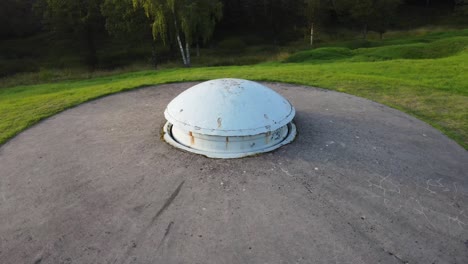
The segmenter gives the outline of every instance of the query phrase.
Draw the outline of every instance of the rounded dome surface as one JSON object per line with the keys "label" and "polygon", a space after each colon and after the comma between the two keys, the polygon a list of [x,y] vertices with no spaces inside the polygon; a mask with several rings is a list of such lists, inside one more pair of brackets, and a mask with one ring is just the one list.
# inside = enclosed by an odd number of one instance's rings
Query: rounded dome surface
{"label": "rounded dome surface", "polygon": [[295,113],[295,109],[286,99],[276,92],[258,83],[240,79],[218,79],[201,83],[190,88],[182,93],[170,102],[165,111],[165,116],[168,121],[173,124],[188,131],[195,131],[201,134],[221,136],[237,136],[254,135],[275,130],[288,124],[294,117]]}

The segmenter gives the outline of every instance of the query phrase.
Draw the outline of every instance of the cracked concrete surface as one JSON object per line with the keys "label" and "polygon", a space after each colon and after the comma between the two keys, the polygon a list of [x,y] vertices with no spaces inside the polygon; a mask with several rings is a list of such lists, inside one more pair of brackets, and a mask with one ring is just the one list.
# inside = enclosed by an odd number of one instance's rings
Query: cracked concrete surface
{"label": "cracked concrete surface", "polygon": [[27,130],[0,147],[0,263],[314,263],[468,263],[468,155],[464,149],[428,125],[401,112],[358,97],[314,88],[282,84],[266,83],[290,100],[297,110],[296,123],[299,134],[294,142],[271,153],[236,160],[216,160],[178,150],[161,141],[160,134],[164,122],[163,111],[170,99],[195,83],[180,83],[146,88],[118,94],[83,104],[52,117]]}

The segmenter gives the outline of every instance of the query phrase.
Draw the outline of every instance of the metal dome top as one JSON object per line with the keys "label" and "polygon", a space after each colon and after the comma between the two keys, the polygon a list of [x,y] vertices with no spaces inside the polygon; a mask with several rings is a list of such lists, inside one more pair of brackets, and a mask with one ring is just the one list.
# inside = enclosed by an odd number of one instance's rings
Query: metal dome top
{"label": "metal dome top", "polygon": [[201,134],[220,136],[242,136],[255,135],[268,132],[273,131],[286,125],[291,122],[295,115],[295,109],[286,99],[274,91],[258,83],[240,79],[217,79],[198,84],[183,92],[169,103],[164,113],[167,120],[174,125],[189,131],[194,131]]}

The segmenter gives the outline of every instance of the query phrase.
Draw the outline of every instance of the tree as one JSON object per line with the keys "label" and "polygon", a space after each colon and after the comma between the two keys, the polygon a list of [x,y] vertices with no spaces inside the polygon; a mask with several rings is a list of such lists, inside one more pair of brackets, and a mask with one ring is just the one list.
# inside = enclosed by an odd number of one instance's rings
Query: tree
{"label": "tree", "polygon": [[120,39],[124,39],[128,42],[129,40],[136,41],[151,41],[152,51],[152,62],[154,67],[157,68],[157,62],[156,45],[153,39],[151,29],[151,22],[145,14],[144,8],[138,7],[134,8],[133,4],[133,0],[104,0],[104,1],[101,7],[101,12],[105,19],[105,27],[109,35]]}
{"label": "tree", "polygon": [[454,0],[454,14],[460,18],[460,22],[466,25],[467,23],[468,25],[468,0]]}
{"label": "tree", "polygon": [[288,41],[295,40],[303,32],[302,27],[306,21],[304,14],[304,0],[263,0],[259,1],[245,0],[222,0],[224,9],[223,18],[216,32],[217,36],[225,36],[232,37],[232,35],[238,35],[246,37],[250,40],[257,38],[259,40],[273,40],[274,44],[284,43]]}
{"label": "tree", "polygon": [[90,70],[94,70],[98,62],[96,48],[96,39],[103,29],[103,18],[100,11],[102,0],[44,0],[44,17],[47,25],[56,33],[68,36],[73,35],[80,40],[83,39],[87,55],[86,56],[86,62],[90,69]]}
{"label": "tree", "polygon": [[222,6],[220,2],[215,0],[133,0],[134,7],[143,7],[148,17],[153,21],[152,26],[152,31],[154,39],[161,39],[165,45],[171,37],[175,37],[178,44],[183,63],[186,67],[190,67],[191,63],[190,51],[190,47],[197,38],[206,39],[212,35],[215,24],[220,18],[222,14]]}
{"label": "tree", "polygon": [[367,40],[367,34],[370,26],[372,27],[382,34],[385,32],[388,26],[393,19],[396,13],[396,10],[402,0],[343,0],[338,2],[340,12],[344,12],[348,11],[351,18],[358,22],[362,26],[362,30],[363,38]]}
{"label": "tree", "polygon": [[33,11],[34,0],[0,0],[0,39],[3,39],[15,37],[23,37],[37,32],[40,28],[40,23],[38,23],[38,17],[36,17]]}
{"label": "tree", "polygon": [[116,37],[129,39],[127,37],[140,40],[144,38],[145,33],[150,32],[150,22],[142,8],[133,8],[133,0],[105,0],[101,6],[101,12],[105,19],[105,27],[109,34]]}
{"label": "tree", "polygon": [[370,21],[370,19],[374,11],[375,11],[374,0],[354,0],[352,5],[350,9],[351,16],[362,24],[363,28],[362,30],[364,39],[367,39],[368,25]]}
{"label": "tree", "polygon": [[219,2],[208,0],[201,0],[202,4],[195,5],[190,16],[190,23],[186,25],[188,26],[187,31],[192,31],[192,38],[191,43],[195,42],[197,49],[197,56],[199,56],[199,47],[200,43],[205,44],[210,40],[213,35],[216,24],[222,17],[222,6],[221,2]]}
{"label": "tree", "polygon": [[371,17],[372,24],[370,28],[374,31],[378,32],[380,35],[380,39],[383,39],[383,35],[387,30],[395,17],[396,11],[398,7],[401,3],[401,0],[376,0],[374,11]]}
{"label": "tree", "polygon": [[310,46],[313,47],[314,43],[315,26],[318,24],[320,13],[321,4],[322,0],[305,0],[304,5],[305,3],[305,16],[307,19],[309,25],[310,31]]}

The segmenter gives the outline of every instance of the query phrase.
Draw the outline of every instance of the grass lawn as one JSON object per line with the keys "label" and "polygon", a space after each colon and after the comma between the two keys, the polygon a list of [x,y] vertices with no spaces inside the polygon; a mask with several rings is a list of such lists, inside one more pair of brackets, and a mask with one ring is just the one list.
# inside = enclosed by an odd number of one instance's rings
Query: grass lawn
{"label": "grass lawn", "polygon": [[89,100],[117,92],[156,84],[189,81],[201,81],[215,78],[232,77],[263,81],[274,81],[301,84],[336,90],[370,99],[404,111],[432,125],[468,149],[468,29],[452,32],[402,40],[391,40],[371,43],[367,48],[350,48],[345,46],[331,47],[302,51],[291,56],[284,62],[273,62],[249,66],[205,67],[185,69],[169,69],[157,71],[143,71],[90,79],[0,88],[0,145],[19,132],[43,119],[68,108]]}

